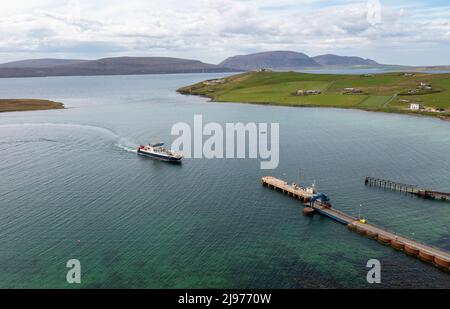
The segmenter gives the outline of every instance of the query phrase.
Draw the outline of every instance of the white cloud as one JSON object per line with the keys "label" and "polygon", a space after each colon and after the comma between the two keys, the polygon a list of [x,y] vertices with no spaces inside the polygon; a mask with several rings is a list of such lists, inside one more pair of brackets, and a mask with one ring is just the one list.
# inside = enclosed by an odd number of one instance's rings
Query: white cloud
{"label": "white cloud", "polygon": [[[192,0],[188,1],[172,0],[130,0],[64,1],[41,0],[33,1],[18,0],[2,4],[0,15],[0,61],[33,57],[63,57],[92,58],[121,55],[164,55],[199,59],[212,62],[217,62],[232,54],[277,49],[291,49],[314,55],[322,53],[337,53],[370,57],[382,62],[399,62],[407,64],[428,64],[445,63],[450,45],[450,13],[434,8],[423,9],[408,2],[403,5],[391,6],[386,4],[382,6],[381,23],[374,26],[368,21],[366,4],[362,1],[334,1],[334,5],[324,5],[325,1],[299,0],[282,0],[278,1],[262,0],[235,1],[229,0]],[[424,52],[437,52],[431,60]],[[385,50],[391,50],[390,56]],[[424,51],[421,57],[419,51]]]}

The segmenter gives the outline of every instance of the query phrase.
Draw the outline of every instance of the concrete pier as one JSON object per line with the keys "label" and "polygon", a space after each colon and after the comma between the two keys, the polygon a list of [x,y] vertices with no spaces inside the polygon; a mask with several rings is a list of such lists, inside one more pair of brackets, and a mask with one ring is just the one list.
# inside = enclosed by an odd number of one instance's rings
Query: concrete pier
{"label": "concrete pier", "polygon": [[[450,272],[450,253],[444,250],[430,246],[425,244],[402,236],[382,228],[369,223],[360,221],[356,218],[334,208],[316,201],[313,206],[314,212],[308,212],[309,214],[316,213],[323,215],[347,226],[349,230],[354,231],[369,238],[377,240],[379,243],[392,246],[395,250],[403,251],[408,255],[416,257],[425,262],[432,264],[441,269]],[[315,194],[295,184],[290,185],[285,181],[272,177],[266,177],[262,177],[261,181],[263,185],[275,190],[282,192],[287,195],[304,202],[303,206],[311,208],[308,202]]]}

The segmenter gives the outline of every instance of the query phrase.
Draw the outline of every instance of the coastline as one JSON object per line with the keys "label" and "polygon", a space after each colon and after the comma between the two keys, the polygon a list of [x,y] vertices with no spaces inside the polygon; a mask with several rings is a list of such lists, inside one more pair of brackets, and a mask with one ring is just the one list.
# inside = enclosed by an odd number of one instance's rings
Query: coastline
{"label": "coastline", "polygon": [[63,103],[53,101],[49,100],[37,99],[0,99],[0,113],[13,112],[36,111],[41,110],[64,109],[66,108]]}
{"label": "coastline", "polygon": [[376,113],[395,114],[399,115],[415,117],[423,117],[436,119],[444,121],[450,121],[450,115],[447,116],[437,115],[429,113],[421,113],[405,111],[378,110],[370,109],[336,106],[305,105],[287,104],[279,103],[281,104],[275,104],[268,102],[244,102],[224,101],[216,100],[211,97],[204,95],[200,95],[186,93],[182,93],[178,91],[181,95],[190,96],[195,96],[204,98],[209,100],[209,102],[216,103],[239,104],[258,105],[263,106],[280,107],[303,108],[333,109],[346,110],[350,110],[367,112]]}
{"label": "coastline", "polygon": [[[286,102],[286,96],[280,98],[285,100],[285,103],[281,100],[277,101],[277,97],[272,94],[271,101],[264,101],[261,97],[257,97],[258,93],[253,91],[257,88],[266,87],[271,90],[272,84],[256,83],[251,83],[247,81],[261,74],[266,74],[266,78],[268,73],[255,72],[243,73],[219,80],[215,84],[213,80],[209,80],[177,89],[177,92],[183,95],[192,95],[207,98],[212,102],[221,103],[233,103],[292,107],[307,108],[327,108],[350,109],[371,112],[377,112],[406,115],[420,117],[431,117],[446,121],[450,121],[450,108],[443,112],[434,112],[423,110],[417,111],[395,105],[390,105],[395,99],[400,100],[399,94],[390,94],[389,99],[381,105],[372,107],[358,106],[360,104],[347,105],[347,102],[339,104],[330,104],[324,99],[324,104],[295,102]],[[239,94],[235,94],[243,89],[247,90],[239,100]],[[364,94],[365,98],[362,102],[370,98],[373,94]],[[344,101],[349,97],[349,101],[358,95],[347,95]],[[322,92],[326,93],[334,81]],[[321,78],[320,74],[308,74],[314,76]],[[314,99],[320,96],[308,96]],[[280,73],[283,74],[288,74],[293,72]],[[233,100],[228,97],[238,98]],[[275,84],[274,88],[281,84]],[[326,98],[326,94],[320,94]],[[341,93],[341,99],[345,97]],[[332,94],[336,97],[336,92]]]}

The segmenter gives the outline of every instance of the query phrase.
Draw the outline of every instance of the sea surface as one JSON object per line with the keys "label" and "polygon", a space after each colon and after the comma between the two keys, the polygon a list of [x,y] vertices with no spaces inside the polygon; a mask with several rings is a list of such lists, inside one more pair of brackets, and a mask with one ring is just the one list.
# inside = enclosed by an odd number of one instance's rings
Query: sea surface
{"label": "sea surface", "polygon": [[[261,186],[260,177],[268,175],[308,185],[315,182],[319,190],[329,195],[335,207],[407,236],[450,251],[450,203],[422,200],[403,194],[365,187],[364,176],[370,175],[450,192],[450,122],[429,118],[348,110],[259,106],[234,103],[212,103],[203,98],[177,94],[175,89],[202,80],[224,76],[220,74],[182,74],[175,75],[28,78],[0,79],[0,98],[43,98],[64,102],[68,109],[0,114],[0,288],[401,288],[450,288],[450,275],[420,261],[347,230],[345,226],[321,217],[304,217],[300,202]],[[202,114],[204,122],[255,122],[280,123],[280,164],[276,170],[263,171],[257,159],[186,159],[182,165],[173,165],[137,156],[134,150],[137,145],[157,140],[172,143],[171,128],[177,122],[192,123],[195,114]],[[371,259],[379,259],[382,266],[382,284],[373,286],[366,282],[366,262]],[[66,262],[71,259],[79,259],[82,270],[82,285],[68,285]]]}

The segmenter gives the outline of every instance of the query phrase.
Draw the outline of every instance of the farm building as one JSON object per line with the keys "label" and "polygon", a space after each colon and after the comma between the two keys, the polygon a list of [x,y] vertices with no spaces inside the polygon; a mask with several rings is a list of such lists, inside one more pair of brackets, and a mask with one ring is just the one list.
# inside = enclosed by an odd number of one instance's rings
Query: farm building
{"label": "farm building", "polygon": [[344,94],[357,94],[362,93],[364,92],[360,89],[356,88],[344,88]]}
{"label": "farm building", "polygon": [[317,95],[321,94],[321,91],[319,90],[297,90],[295,94],[295,95],[300,96],[313,95]]}
{"label": "farm building", "polygon": [[416,103],[412,103],[411,105],[410,103],[410,110],[419,110],[423,109],[423,106],[420,104]]}

